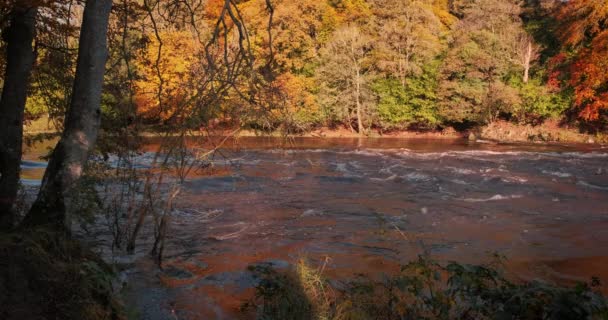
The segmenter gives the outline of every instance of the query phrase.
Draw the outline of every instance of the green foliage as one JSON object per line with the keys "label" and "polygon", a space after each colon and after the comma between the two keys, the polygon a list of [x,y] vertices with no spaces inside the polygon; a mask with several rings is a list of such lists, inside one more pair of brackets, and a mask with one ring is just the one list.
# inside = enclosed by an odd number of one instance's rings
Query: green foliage
{"label": "green foliage", "polygon": [[375,93],[378,97],[378,109],[379,123],[381,127],[389,129],[394,128],[399,129],[403,129],[414,126],[424,128],[435,128],[440,122],[436,107],[437,98],[435,92],[437,83],[436,78],[436,68],[428,68],[419,76],[406,78],[403,86],[398,79],[390,78],[376,80],[372,86]]}
{"label": "green foliage", "polygon": [[519,78],[512,82],[515,87],[519,88],[521,99],[521,103],[515,107],[513,114],[517,121],[523,123],[538,123],[550,118],[558,118],[571,106],[572,98],[568,92],[554,92],[550,90],[538,79],[532,79],[527,83],[522,83]]}
{"label": "green foliage", "polygon": [[45,101],[39,96],[31,96],[26,100],[25,113],[27,120],[34,120],[39,118],[49,111],[46,109]]}
{"label": "green foliage", "polygon": [[[379,281],[362,276],[346,284],[339,295],[324,295],[325,300],[309,299],[306,282],[302,282],[301,271],[284,273],[265,269],[262,280],[256,291],[256,299],[246,305],[258,310],[257,319],[446,319],[558,319],[562,320],[589,319],[608,319],[608,301],[593,289],[598,283],[596,279],[590,284],[580,284],[574,287],[561,287],[537,281],[517,284],[506,279],[501,272],[502,258],[497,255],[492,263],[485,265],[472,265],[453,262],[443,265],[425,256],[420,256],[417,260],[403,266],[399,275],[385,276]],[[319,301],[330,308],[315,308]],[[322,286],[327,292],[331,289],[326,285]]]}

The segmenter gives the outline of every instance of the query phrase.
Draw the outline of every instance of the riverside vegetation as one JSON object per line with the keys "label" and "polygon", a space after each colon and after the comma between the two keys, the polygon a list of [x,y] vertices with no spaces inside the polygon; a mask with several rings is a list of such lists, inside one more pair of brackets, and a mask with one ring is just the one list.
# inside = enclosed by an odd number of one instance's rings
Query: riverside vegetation
{"label": "riverside vegetation", "polygon": [[[306,132],[321,127],[344,127],[353,132],[368,134],[372,131],[470,129],[502,120],[516,124],[537,126],[549,120],[578,131],[599,135],[605,129],[607,102],[605,66],[608,49],[606,22],[608,15],[605,1],[511,0],[431,0],[397,1],[372,0],[276,1],[257,0],[239,1],[232,14],[243,18],[243,25],[221,20],[231,13],[223,10],[225,0],[207,0],[185,4],[150,2],[117,2],[110,30],[110,67],[105,75],[102,109],[105,118],[149,125],[178,122],[196,129],[211,122],[271,131],[279,130],[294,133]],[[33,119],[45,115],[60,123],[70,94],[78,27],[69,18],[78,12],[59,3],[53,6],[41,6],[39,10],[53,12],[37,35],[37,59],[26,109],[26,119]],[[215,94],[213,73],[207,72],[217,52],[209,52],[209,40],[224,41],[228,51],[221,64],[232,63],[239,50],[247,49],[246,68],[232,70],[227,79],[231,85],[220,95]],[[230,36],[214,29],[218,18],[235,34]],[[203,108],[186,122],[182,117],[186,109]],[[52,25],[53,19],[67,22]]]}
{"label": "riverside vegetation", "polygon": [[[608,112],[608,2],[604,0],[423,0],[401,1],[375,0],[207,0],[163,1],[99,0],[78,1],[9,0],[0,2],[2,94],[0,101],[0,317],[5,318],[119,319],[124,317],[112,286],[112,269],[73,238],[75,221],[104,222],[113,236],[112,249],[132,253],[145,222],[151,224],[154,260],[161,269],[169,216],[183,183],[193,169],[206,169],[217,145],[192,147],[186,138],[196,136],[205,141],[219,129],[273,131],[289,134],[306,132],[322,127],[342,127],[359,135],[409,129],[427,131],[446,129],[471,130],[499,121],[536,126],[548,121],[600,136],[605,132]],[[325,295],[332,290],[321,276],[301,263],[296,276],[306,278],[300,297],[287,277],[264,269],[255,314],[261,318],[323,318],[342,317],[445,318],[529,318],[606,317],[606,302],[592,288],[597,282],[568,289],[535,283],[513,284],[489,267],[454,264],[443,266],[424,257],[402,269],[413,274],[380,281],[353,282],[336,298]],[[31,139],[47,139],[49,135],[24,137],[23,123],[47,116],[57,129],[58,143],[50,154],[40,187],[25,189],[20,176],[23,145]],[[142,152],[141,135],[149,131],[161,139],[150,166],[142,168],[133,159]],[[297,306],[281,301],[290,298]],[[377,290],[381,301],[374,301]]]}

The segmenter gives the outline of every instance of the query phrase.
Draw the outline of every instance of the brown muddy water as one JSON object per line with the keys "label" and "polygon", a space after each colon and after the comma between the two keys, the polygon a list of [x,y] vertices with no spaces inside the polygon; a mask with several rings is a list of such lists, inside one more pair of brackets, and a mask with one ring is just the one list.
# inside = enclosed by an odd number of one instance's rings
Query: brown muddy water
{"label": "brown muddy water", "polygon": [[[150,240],[140,240],[141,252],[135,255],[114,257],[115,261],[131,263],[122,276],[126,283],[126,298],[141,319],[239,319],[239,305],[252,294],[256,281],[247,270],[248,265],[264,263],[283,269],[304,256],[314,265],[327,264],[324,274],[331,279],[346,280],[359,273],[374,275],[393,272],[425,250],[438,260],[480,263],[488,261],[491,252],[497,252],[509,258],[507,265],[511,277],[528,280],[536,278],[563,283],[588,280],[595,275],[608,282],[608,147],[576,145],[521,145],[467,142],[460,140],[340,139],[301,138],[287,141],[274,138],[240,138],[238,144],[227,146],[215,157],[214,166],[225,169],[211,176],[193,176],[188,178],[172,216],[163,271],[159,271],[145,254]],[[25,184],[35,186],[45,164],[36,161],[37,153],[32,151],[24,163]],[[100,233],[95,240],[103,244],[105,237]],[[151,157],[143,154],[142,163]]]}

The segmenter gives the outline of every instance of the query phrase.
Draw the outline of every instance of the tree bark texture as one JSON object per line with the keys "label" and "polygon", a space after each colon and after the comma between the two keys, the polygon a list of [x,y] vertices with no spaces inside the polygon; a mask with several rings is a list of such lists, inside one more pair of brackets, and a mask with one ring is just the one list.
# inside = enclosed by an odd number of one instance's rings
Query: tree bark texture
{"label": "tree bark texture", "polygon": [[11,229],[15,221],[14,205],[18,191],[20,176],[24,112],[30,75],[34,64],[35,54],[32,45],[36,32],[36,21],[37,7],[21,7],[17,3],[10,12],[9,25],[2,34],[3,39],[6,43],[6,68],[4,76],[4,83],[0,100],[0,229]]}
{"label": "tree bark texture", "polygon": [[80,36],[76,73],[70,105],[66,115],[64,130],[61,138],[53,152],[42,182],[41,188],[32,208],[24,220],[24,226],[50,224],[69,232],[71,225],[71,219],[66,206],[66,196],[70,193],[83,173],[90,152],[96,143],[101,115],[100,106],[105,66],[108,54],[107,45],[107,34],[109,17],[112,5],[112,0],[87,0],[85,7]]}

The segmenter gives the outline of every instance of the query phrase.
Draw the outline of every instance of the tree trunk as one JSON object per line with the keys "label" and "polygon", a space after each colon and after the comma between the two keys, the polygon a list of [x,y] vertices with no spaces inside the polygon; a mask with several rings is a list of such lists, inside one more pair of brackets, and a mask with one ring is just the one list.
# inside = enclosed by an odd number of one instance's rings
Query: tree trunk
{"label": "tree trunk", "polygon": [[361,94],[360,71],[358,67],[357,66],[356,73],[356,109],[357,119],[358,131],[359,135],[363,135],[364,134],[364,130],[362,117]]}
{"label": "tree trunk", "polygon": [[523,81],[524,83],[528,83],[529,79],[529,73],[532,57],[532,49],[533,51],[532,44],[532,40],[528,38],[527,50],[525,54],[524,61],[524,72]]}
{"label": "tree trunk", "polygon": [[0,230],[12,228],[15,216],[13,208],[19,185],[21,160],[24,112],[30,75],[35,60],[35,56],[32,46],[36,31],[35,24],[37,8],[22,8],[15,5],[10,14],[10,25],[2,34],[4,40],[7,44],[6,53],[6,68],[4,78],[4,85],[0,102]]}
{"label": "tree trunk", "polygon": [[23,226],[51,224],[67,232],[70,230],[71,220],[66,207],[66,195],[71,191],[82,174],[90,151],[96,142],[100,121],[100,109],[101,95],[107,55],[107,35],[109,16],[112,5],[112,0],[87,0],[85,7],[80,37],[76,72],[70,106],[66,114],[65,127],[61,138],[53,153],[43,179],[41,188],[32,208],[24,220]]}

